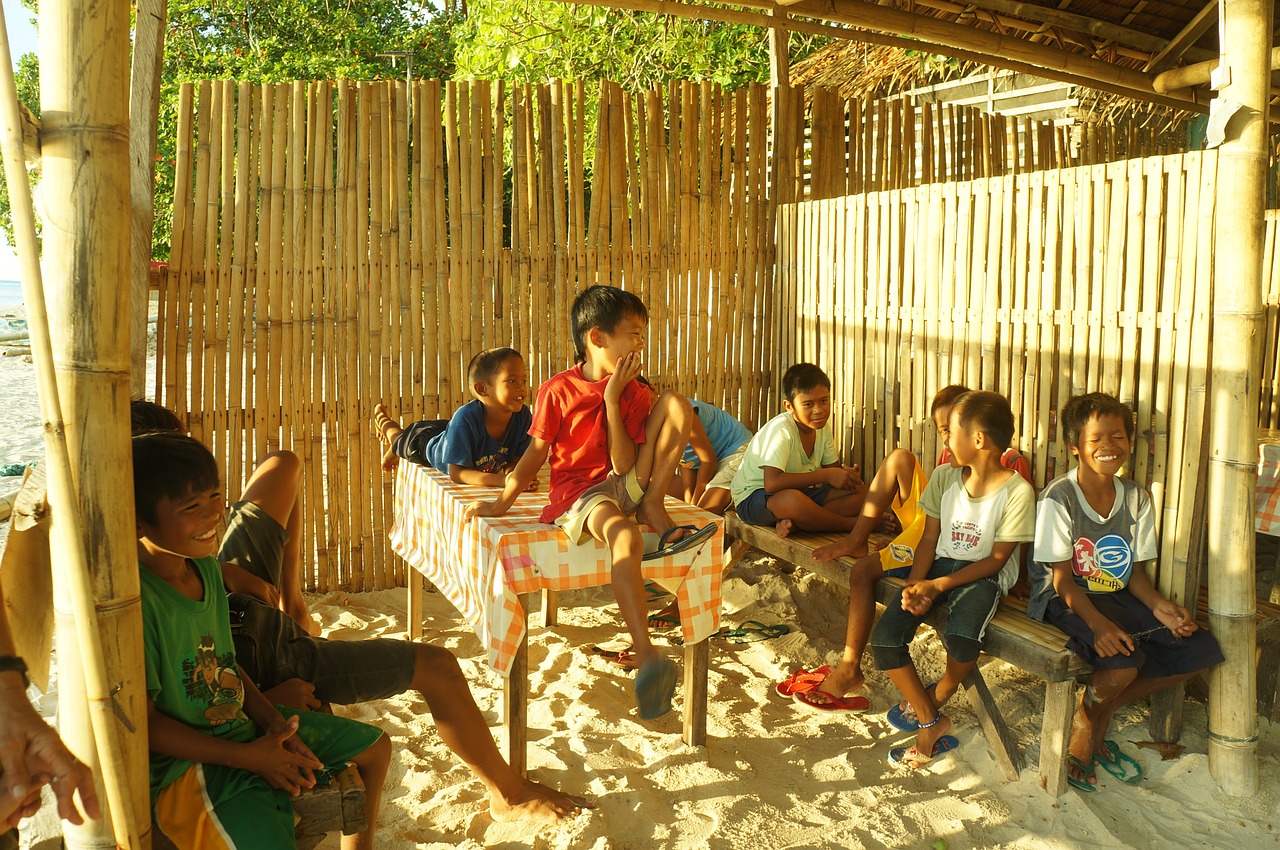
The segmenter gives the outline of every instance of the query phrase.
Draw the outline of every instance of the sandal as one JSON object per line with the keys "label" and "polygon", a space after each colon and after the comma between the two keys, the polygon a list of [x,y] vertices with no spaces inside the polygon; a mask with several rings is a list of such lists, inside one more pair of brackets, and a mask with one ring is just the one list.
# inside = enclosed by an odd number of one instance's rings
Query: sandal
{"label": "sandal", "polygon": [[1137,761],[1123,752],[1117,742],[1113,740],[1103,740],[1103,747],[1106,754],[1095,754],[1093,764],[1101,767],[1115,778],[1126,783],[1133,783],[1142,779],[1144,774],[1143,769]]}
{"label": "sandal", "polygon": [[792,698],[795,694],[811,691],[818,687],[831,673],[834,669],[829,665],[824,665],[811,671],[801,668],[775,686],[776,693],[785,698]]}
{"label": "sandal", "polygon": [[943,735],[935,742],[929,757],[923,757],[914,745],[907,747],[895,747],[890,750],[888,760],[892,765],[913,770],[917,770],[930,763],[939,756],[956,748],[959,744],[958,739],[950,735]]}
{"label": "sandal", "polygon": [[[920,727],[914,708],[909,705],[907,709],[902,709],[902,702],[889,709],[886,715],[887,722],[894,728],[903,732],[916,732]],[[939,683],[933,683],[925,686],[925,691],[932,691]]]}
{"label": "sandal", "polygon": [[[1099,790],[1096,784],[1096,774],[1094,770],[1094,761],[1086,764],[1075,756],[1068,755],[1067,760],[1068,766],[1079,770],[1083,778],[1079,778],[1071,775],[1070,768],[1068,771],[1067,780],[1070,785],[1080,791],[1088,793],[1093,793]],[[1095,783],[1091,783],[1087,780],[1090,776],[1094,777]]]}
{"label": "sandal", "polygon": [[589,649],[590,653],[601,657],[610,663],[628,671],[634,671],[638,666],[634,652],[630,650],[608,650],[593,644]]}

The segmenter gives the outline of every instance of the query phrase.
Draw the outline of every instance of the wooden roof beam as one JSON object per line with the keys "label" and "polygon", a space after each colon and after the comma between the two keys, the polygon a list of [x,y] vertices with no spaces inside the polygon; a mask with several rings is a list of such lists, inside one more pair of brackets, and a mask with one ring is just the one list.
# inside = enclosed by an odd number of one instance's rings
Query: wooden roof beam
{"label": "wooden roof beam", "polygon": [[1156,74],[1172,67],[1192,46],[1205,32],[1217,22],[1219,11],[1219,0],[1209,0],[1206,6],[1161,50],[1154,56],[1144,69],[1147,73]]}
{"label": "wooden roof beam", "polygon": [[[801,0],[786,7],[793,14],[911,38],[930,44],[940,53],[962,50],[982,55],[986,63],[1008,67],[1008,62],[1017,62],[1040,69],[1040,75],[1073,82],[1087,80],[1079,84],[1146,100],[1191,109],[1196,99],[1192,93],[1180,91],[1162,97],[1153,89],[1151,78],[1137,70],[1070,53],[1020,38],[1004,36],[955,23],[856,0]],[[755,5],[749,0],[738,0],[746,5]]]}
{"label": "wooden roof beam", "polygon": [[1019,17],[1025,19],[1082,33],[1090,36],[1139,48],[1149,53],[1156,52],[1165,46],[1165,41],[1157,36],[1056,8],[1046,7],[1020,0],[969,0],[968,5]]}
{"label": "wooden roof beam", "polygon": [[[960,59],[1008,69],[1186,110],[1208,112],[1207,100],[1198,92],[1184,91],[1171,95],[1156,94],[1147,78],[1134,69],[1124,69],[1082,56],[1067,54],[1020,39],[1004,37],[929,18],[923,20],[959,29],[962,35],[979,37],[977,48],[933,42],[921,36],[911,37],[865,28],[855,29],[780,16],[666,0],[556,0],[563,3],[746,24],[769,28],[780,28],[843,39],[917,50],[923,49]],[[1027,61],[1019,57],[1010,58],[991,48],[993,39],[996,47],[1007,42],[1017,42],[1021,53],[1033,48],[1038,61]],[[786,10],[792,14],[847,23],[831,16],[834,12],[803,9],[798,5]],[[860,4],[870,9],[873,19],[892,14],[918,17],[884,7]],[[739,0],[740,4],[766,9],[778,8],[769,0]],[[811,5],[831,6],[834,0],[810,0]]]}

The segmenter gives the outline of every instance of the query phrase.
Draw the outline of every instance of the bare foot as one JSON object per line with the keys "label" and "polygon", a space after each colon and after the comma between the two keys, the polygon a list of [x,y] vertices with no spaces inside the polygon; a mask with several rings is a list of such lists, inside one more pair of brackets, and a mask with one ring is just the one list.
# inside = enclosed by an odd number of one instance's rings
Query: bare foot
{"label": "bare foot", "polygon": [[910,750],[903,756],[902,765],[913,769],[917,769],[931,761],[934,746],[939,739],[948,732],[952,724],[951,719],[944,714],[938,713],[935,724],[918,729],[914,752]]}
{"label": "bare foot", "polygon": [[[911,705],[909,701],[904,699],[898,704],[903,714],[904,718],[918,723],[918,718],[916,708]],[[941,707],[937,697],[937,692],[938,684],[930,686],[926,686],[926,690],[936,709]]]}
{"label": "bare foot", "polygon": [[666,606],[656,613],[649,616],[648,623],[649,628],[655,630],[665,630],[673,627],[673,622],[678,626],[680,619],[677,600],[673,600]]}
{"label": "bare foot", "polygon": [[866,680],[858,667],[848,668],[842,663],[817,686],[816,691],[839,697],[843,697],[856,690],[862,688]]}
{"label": "bare foot", "polygon": [[[1076,712],[1073,718],[1068,749],[1068,754],[1073,760],[1068,760],[1068,771],[1077,779],[1092,785],[1097,785],[1096,775],[1092,766],[1098,745],[1095,741],[1095,725],[1081,706]],[[1084,770],[1081,765],[1088,766]]]}
{"label": "bare foot", "polygon": [[527,819],[540,823],[555,824],[586,809],[595,809],[595,802],[588,798],[566,794],[539,783],[524,778],[522,785],[511,794],[502,794],[494,790],[490,796],[490,813],[495,821],[506,822]]}
{"label": "bare foot", "polygon": [[[665,508],[664,500],[660,499],[646,500],[641,501],[635,516],[638,524],[650,527],[658,534],[662,536],[677,525],[670,517]],[[666,543],[670,544],[684,537],[689,532],[681,530],[667,538]]]}
{"label": "bare foot", "polygon": [[382,470],[390,472],[398,466],[398,457],[394,453],[391,448],[396,438],[402,433],[403,429],[390,415],[385,405],[379,404],[374,407],[373,424],[380,441],[384,445],[385,449],[381,462]]}
{"label": "bare foot", "polygon": [[779,538],[786,538],[790,533],[793,527],[793,522],[789,519],[781,519],[775,526],[775,532]]}
{"label": "bare foot", "polygon": [[869,554],[869,548],[866,540],[858,541],[850,534],[833,543],[813,550],[812,557],[815,562],[826,562],[842,557],[862,558]]}

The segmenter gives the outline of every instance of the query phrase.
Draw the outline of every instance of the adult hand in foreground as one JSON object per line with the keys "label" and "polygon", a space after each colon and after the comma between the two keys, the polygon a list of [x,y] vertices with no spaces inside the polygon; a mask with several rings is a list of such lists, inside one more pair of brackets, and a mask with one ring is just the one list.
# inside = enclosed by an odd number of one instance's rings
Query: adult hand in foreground
{"label": "adult hand in foreground", "polygon": [[74,802],[74,793],[79,792],[84,814],[93,819],[102,817],[91,771],[70,753],[57,734],[37,713],[30,703],[20,682],[16,684],[0,682],[0,815],[0,831],[14,827],[21,818],[32,816],[40,807],[40,787],[49,783],[55,794],[60,817],[74,824],[83,824],[83,819]]}

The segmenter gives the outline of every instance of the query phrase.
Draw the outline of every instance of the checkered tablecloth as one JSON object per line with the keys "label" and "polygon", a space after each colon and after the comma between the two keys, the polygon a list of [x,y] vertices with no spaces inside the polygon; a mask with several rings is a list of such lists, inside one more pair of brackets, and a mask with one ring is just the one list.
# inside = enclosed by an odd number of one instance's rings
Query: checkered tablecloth
{"label": "checkered tablecloth", "polygon": [[1262,533],[1280,537],[1280,430],[1258,429],[1258,445],[1259,453],[1258,476],[1255,492],[1255,529]]}
{"label": "checkered tablecloth", "polygon": [[[397,470],[394,526],[388,534],[393,550],[432,582],[459,610],[488,650],[489,665],[506,677],[526,629],[526,616],[517,596],[542,589],[565,590],[610,584],[610,559],[607,547],[591,539],[574,547],[558,527],[537,521],[546,501],[545,493],[521,494],[505,517],[477,519],[463,527],[462,516],[467,505],[473,501],[494,499],[495,489],[457,484],[433,469],[402,461]],[[723,558],[723,523],[710,512],[667,498],[668,512],[678,524],[702,525],[717,520],[718,531],[700,545],[668,557],[643,562],[642,575],[677,595],[684,641],[690,644],[706,639],[719,628]]]}

